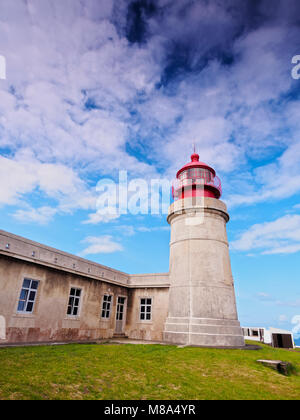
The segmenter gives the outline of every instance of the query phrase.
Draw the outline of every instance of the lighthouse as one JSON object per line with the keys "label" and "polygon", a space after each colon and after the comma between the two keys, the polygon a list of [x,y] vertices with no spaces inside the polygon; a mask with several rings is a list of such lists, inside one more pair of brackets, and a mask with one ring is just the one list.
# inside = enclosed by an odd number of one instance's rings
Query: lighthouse
{"label": "lighthouse", "polygon": [[170,269],[169,276],[170,286],[168,315],[164,328],[164,341],[186,345],[224,347],[244,347],[244,340],[237,314],[234,285],[231,268],[229,250],[226,227],[229,217],[225,203],[220,200],[222,194],[221,183],[214,169],[199,160],[199,155],[194,152],[191,157],[191,161],[178,171],[173,187],[173,195],[174,201],[170,206],[167,220],[171,227],[170,254]]}

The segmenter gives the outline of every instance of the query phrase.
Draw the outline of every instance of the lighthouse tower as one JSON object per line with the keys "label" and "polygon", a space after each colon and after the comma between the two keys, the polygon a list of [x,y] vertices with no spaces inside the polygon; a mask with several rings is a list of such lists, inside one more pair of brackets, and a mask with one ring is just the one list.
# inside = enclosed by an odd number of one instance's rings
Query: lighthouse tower
{"label": "lighthouse tower", "polygon": [[199,160],[199,155],[195,153],[191,156],[191,162],[182,167],[177,174],[173,189],[174,200],[169,209],[168,222],[171,226],[170,257],[170,281],[169,310],[164,329],[164,340],[167,342],[190,345],[221,347],[225,346],[244,347],[244,340],[237,314],[233,279],[232,275],[226,229],[226,224],[229,220],[226,205],[220,199],[222,193],[220,180],[216,175],[215,170]]}

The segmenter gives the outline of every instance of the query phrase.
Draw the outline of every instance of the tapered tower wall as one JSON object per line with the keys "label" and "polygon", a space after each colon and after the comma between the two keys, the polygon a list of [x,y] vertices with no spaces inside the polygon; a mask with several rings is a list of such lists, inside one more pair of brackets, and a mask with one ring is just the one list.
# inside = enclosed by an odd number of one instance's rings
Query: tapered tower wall
{"label": "tapered tower wall", "polygon": [[169,342],[191,345],[218,346],[244,346],[244,340],[237,314],[233,279],[232,275],[226,229],[226,224],[229,220],[226,205],[218,199],[205,197],[195,197],[174,201],[169,210],[168,221],[171,226],[170,259],[170,276],[169,311],[164,331],[164,339]]}

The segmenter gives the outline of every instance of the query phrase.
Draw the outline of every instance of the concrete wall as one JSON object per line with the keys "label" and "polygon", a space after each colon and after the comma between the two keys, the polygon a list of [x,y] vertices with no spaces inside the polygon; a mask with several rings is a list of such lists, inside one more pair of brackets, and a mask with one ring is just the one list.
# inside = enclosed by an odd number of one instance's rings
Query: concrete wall
{"label": "concrete wall", "polygon": [[[121,286],[105,281],[70,272],[66,269],[49,267],[34,261],[26,261],[13,255],[4,255],[0,255],[0,343],[49,342],[66,342],[105,339],[113,337],[115,331],[117,298],[121,296],[126,297],[124,331],[129,338],[161,341],[165,321],[167,316],[169,291],[168,284],[168,274],[155,274],[130,276],[131,280],[127,286]],[[24,278],[28,278],[39,282],[33,313],[18,313],[17,309]],[[82,289],[79,315],[75,317],[67,315],[68,301],[71,287]],[[140,321],[140,301],[141,297],[152,297],[152,321]],[[111,314],[108,320],[101,317],[103,295],[108,294],[113,295]]]}
{"label": "concrete wall", "polygon": [[154,274],[146,274],[130,275],[128,282],[128,286],[131,287],[164,287],[169,287],[169,273],[156,273]]}
{"label": "concrete wall", "polygon": [[[126,334],[129,338],[146,340],[159,341],[163,341],[163,331],[168,312],[169,288],[167,287],[155,287],[151,288],[139,288],[130,290],[127,312],[127,317]],[[143,298],[152,298],[152,317],[151,321],[140,321],[140,300]]]}
{"label": "concrete wall", "polygon": [[[4,317],[6,326],[6,339],[0,341],[13,343],[22,342],[59,341],[94,340],[96,339],[112,337],[115,326],[116,299],[118,295],[128,297],[128,289],[101,281],[66,272],[0,255],[0,317]],[[39,281],[38,291],[33,313],[29,314],[18,313],[17,308],[24,277]],[[71,287],[82,288],[81,305],[79,316],[75,317],[67,316],[67,310],[69,295]],[[109,320],[101,320],[102,299],[105,292],[113,295],[113,308]]]}

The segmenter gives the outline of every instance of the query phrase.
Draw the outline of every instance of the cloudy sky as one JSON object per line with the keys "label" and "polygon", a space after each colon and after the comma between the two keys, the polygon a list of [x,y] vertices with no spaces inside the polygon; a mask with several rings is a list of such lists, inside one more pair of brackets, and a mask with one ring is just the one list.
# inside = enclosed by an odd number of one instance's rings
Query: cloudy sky
{"label": "cloudy sky", "polygon": [[172,178],[180,167],[188,161],[194,142],[202,160],[214,167],[222,180],[224,196],[232,218],[228,228],[240,320],[244,324],[293,328],[292,318],[300,313],[300,81],[292,78],[292,57],[300,54],[300,4],[297,0],[0,0],[0,55],[6,58],[6,80],[0,80],[0,203],[1,228],[26,237],[131,273],[168,271],[169,230],[164,216],[127,215],[105,218],[96,213],[97,182],[103,178],[118,179],[119,170],[128,170],[128,179],[141,178],[148,181],[161,177]]}

